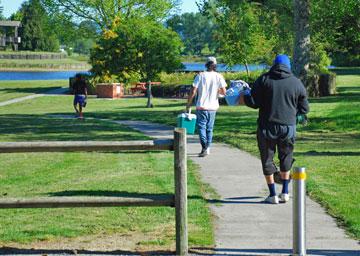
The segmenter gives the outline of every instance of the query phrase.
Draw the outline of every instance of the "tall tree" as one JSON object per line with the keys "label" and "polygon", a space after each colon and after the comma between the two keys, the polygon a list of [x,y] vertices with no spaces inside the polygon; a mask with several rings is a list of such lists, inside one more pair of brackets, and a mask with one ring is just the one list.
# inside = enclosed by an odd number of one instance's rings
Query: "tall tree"
{"label": "tall tree", "polygon": [[202,7],[203,12],[215,20],[217,29],[215,33],[215,36],[219,43],[219,51],[223,56],[225,63],[231,65],[240,63],[246,65],[245,66],[249,74],[248,63],[253,63],[262,62],[267,59],[272,58],[268,55],[271,54],[274,44],[274,39],[271,34],[267,32],[262,24],[267,22],[261,18],[267,18],[266,13],[264,13],[257,3],[250,3],[247,1],[223,0],[215,0],[211,1],[204,1]]}
{"label": "tall tree", "polygon": [[4,9],[2,5],[1,4],[1,0],[0,2],[0,19],[1,19],[5,18],[3,16],[3,11]]}
{"label": "tall tree", "polygon": [[294,0],[294,16],[295,38],[294,50],[293,63],[293,68],[294,74],[301,78],[304,80],[308,71],[309,67],[310,59],[310,0]]}
{"label": "tall tree", "polygon": [[26,50],[55,51],[59,49],[59,44],[55,35],[54,32],[49,30],[47,13],[46,13],[39,0],[28,0],[30,1],[24,2],[20,10],[22,14],[22,21],[21,19],[22,26],[20,31],[20,35],[22,39],[21,45],[21,49]]}
{"label": "tall tree", "polygon": [[71,19],[80,20],[90,20],[94,22],[102,29],[109,29],[112,25],[113,20],[117,17],[124,19],[132,17],[150,17],[155,20],[162,20],[169,15],[171,9],[178,4],[178,0],[42,0],[44,4],[51,13],[62,13]]}
{"label": "tall tree", "polygon": [[176,15],[167,20],[166,23],[167,26],[172,29],[179,34],[185,46],[184,53],[189,55],[193,54],[197,55],[201,55],[203,49],[207,47],[214,51],[215,45],[215,40],[213,40],[214,28],[212,21],[200,13],[185,13],[181,15]]}
{"label": "tall tree", "polygon": [[[341,64],[360,64],[360,15],[359,17],[360,9],[360,1],[356,0],[345,0],[341,1],[333,0],[320,0],[311,2],[311,28],[312,40],[321,45],[326,52],[332,57],[335,57],[337,62]],[[357,60],[357,63],[352,63],[352,60]]]}

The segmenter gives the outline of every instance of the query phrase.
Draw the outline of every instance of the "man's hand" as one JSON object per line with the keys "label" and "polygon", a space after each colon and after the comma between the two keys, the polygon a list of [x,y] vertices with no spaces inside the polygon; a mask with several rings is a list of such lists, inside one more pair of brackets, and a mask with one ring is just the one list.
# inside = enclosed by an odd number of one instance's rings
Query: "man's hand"
{"label": "man's hand", "polygon": [[296,117],[296,123],[301,125],[305,125],[304,126],[308,124],[308,119],[306,114],[298,114]]}
{"label": "man's hand", "polygon": [[243,93],[245,97],[246,96],[251,95],[251,89],[250,88],[246,88]]}

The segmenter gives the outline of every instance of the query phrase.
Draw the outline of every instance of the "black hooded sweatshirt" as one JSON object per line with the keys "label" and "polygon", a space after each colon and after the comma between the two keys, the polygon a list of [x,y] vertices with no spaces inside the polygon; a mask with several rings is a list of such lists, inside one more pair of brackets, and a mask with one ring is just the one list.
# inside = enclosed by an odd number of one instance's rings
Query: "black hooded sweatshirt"
{"label": "black hooded sweatshirt", "polygon": [[245,104],[250,107],[255,109],[259,108],[259,115],[258,122],[261,127],[267,127],[271,124],[287,125],[291,126],[296,124],[296,114],[306,114],[309,110],[309,106],[305,87],[299,79],[295,77],[287,66],[280,64],[275,64],[269,71],[258,78],[252,87],[251,95],[245,97]]}

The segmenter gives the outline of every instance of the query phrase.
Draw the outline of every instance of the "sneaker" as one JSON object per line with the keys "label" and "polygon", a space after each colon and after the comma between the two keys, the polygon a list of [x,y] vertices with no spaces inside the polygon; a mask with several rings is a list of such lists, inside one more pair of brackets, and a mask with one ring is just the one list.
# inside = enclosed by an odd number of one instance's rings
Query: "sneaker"
{"label": "sneaker", "polygon": [[207,155],[210,155],[210,148],[207,148],[206,151]]}
{"label": "sneaker", "polygon": [[200,157],[204,157],[208,155],[210,151],[211,150],[206,149],[202,149],[202,150],[199,154],[198,156]]}
{"label": "sneaker", "polygon": [[289,194],[283,193],[282,192],[279,196],[280,201],[285,203],[288,202],[290,197],[289,198]]}
{"label": "sneaker", "polygon": [[272,204],[279,204],[279,199],[277,195],[271,197],[269,196],[264,200],[264,202]]}

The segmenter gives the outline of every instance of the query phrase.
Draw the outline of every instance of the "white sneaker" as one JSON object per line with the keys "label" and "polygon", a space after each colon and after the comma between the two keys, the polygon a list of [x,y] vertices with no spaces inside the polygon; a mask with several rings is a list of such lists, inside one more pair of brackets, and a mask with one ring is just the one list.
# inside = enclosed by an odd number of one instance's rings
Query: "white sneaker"
{"label": "white sneaker", "polygon": [[200,157],[204,157],[210,154],[210,149],[208,148],[209,149],[204,149],[200,152],[198,156]]}
{"label": "white sneaker", "polygon": [[264,202],[272,204],[279,204],[279,199],[277,195],[271,197],[269,196],[264,200]]}
{"label": "white sneaker", "polygon": [[281,202],[285,202],[285,203],[289,201],[290,198],[289,195],[290,194],[282,193],[279,195],[279,198]]}

